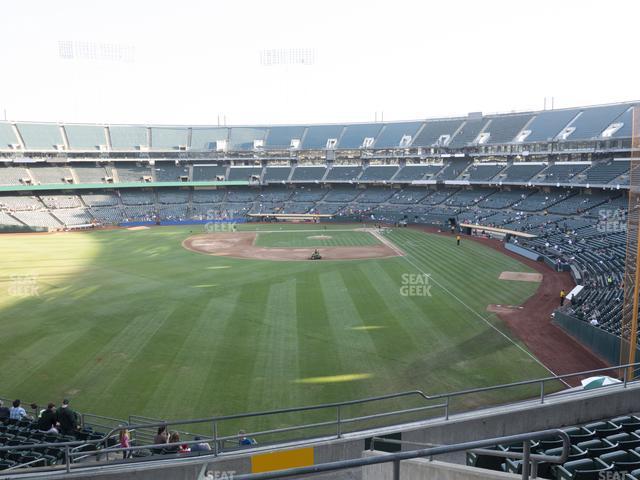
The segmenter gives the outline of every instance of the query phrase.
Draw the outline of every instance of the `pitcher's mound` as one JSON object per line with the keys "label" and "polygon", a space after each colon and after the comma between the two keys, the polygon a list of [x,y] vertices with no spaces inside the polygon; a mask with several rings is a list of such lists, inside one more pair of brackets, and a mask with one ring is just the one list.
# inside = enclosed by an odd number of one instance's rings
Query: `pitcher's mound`
{"label": "pitcher's mound", "polygon": [[520,281],[531,282],[542,282],[543,275],[539,273],[514,272],[505,272],[500,273],[499,279],[504,280]]}

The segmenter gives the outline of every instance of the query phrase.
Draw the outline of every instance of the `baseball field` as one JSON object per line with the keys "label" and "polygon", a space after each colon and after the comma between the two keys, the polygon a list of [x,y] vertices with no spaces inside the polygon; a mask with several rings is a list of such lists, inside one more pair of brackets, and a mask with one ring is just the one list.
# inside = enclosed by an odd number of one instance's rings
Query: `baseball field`
{"label": "baseball field", "polygon": [[[1,267],[0,324],[0,395],[47,402],[69,397],[78,410],[122,418],[134,413],[155,418],[191,418],[330,402],[416,389],[432,394],[546,376],[547,372],[486,308],[491,304],[520,305],[537,290],[538,282],[500,279],[502,272],[533,273],[529,267],[492,249],[464,239],[459,247],[453,237],[429,234],[410,229],[392,229],[383,232],[342,225],[241,225],[238,232],[205,233],[200,227],[158,227],[134,230],[119,229],[88,232],[0,236]],[[532,392],[516,391],[472,397],[468,403],[507,401]],[[325,258],[319,261],[304,260],[316,247]],[[241,257],[249,248],[257,252],[255,258]],[[298,249],[305,257],[287,256]]]}

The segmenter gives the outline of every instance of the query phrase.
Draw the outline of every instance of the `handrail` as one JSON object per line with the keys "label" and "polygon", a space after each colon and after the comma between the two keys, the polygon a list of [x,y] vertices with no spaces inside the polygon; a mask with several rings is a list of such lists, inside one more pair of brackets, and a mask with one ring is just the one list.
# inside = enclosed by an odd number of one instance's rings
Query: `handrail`
{"label": "handrail", "polygon": [[[423,449],[388,454],[372,457],[332,462],[323,464],[264,473],[235,475],[234,480],[266,480],[287,478],[347,469],[392,462],[394,463],[393,474],[394,480],[399,480],[400,468],[400,461],[418,458],[479,449],[503,443],[515,443],[520,442],[524,443],[522,479],[529,478],[529,461],[546,461],[554,463],[563,463],[568,459],[570,451],[570,439],[567,433],[558,429],[541,431],[500,437],[451,445],[445,445]],[[562,439],[562,453],[559,457],[536,455],[536,459],[530,454],[529,441],[550,437],[557,436]]]}
{"label": "handrail", "polygon": [[[218,427],[222,421],[244,419],[274,415],[332,409],[336,409],[337,416],[332,420],[306,424],[300,424],[257,432],[248,432],[247,436],[267,435],[315,428],[336,426],[336,432],[332,435],[336,438],[342,437],[342,426],[362,421],[440,408],[444,410],[444,420],[448,420],[451,413],[450,408],[450,399],[474,394],[536,384],[540,385],[540,402],[545,403],[545,383],[574,377],[585,376],[599,373],[623,370],[623,382],[603,388],[626,387],[628,382],[627,375],[628,368],[640,368],[640,362],[630,364],[626,364],[534,379],[487,387],[481,387],[440,394],[428,395],[420,390],[401,392],[359,399],[298,407],[291,407],[271,410],[184,420],[161,421],[135,424],[124,422],[116,427],[103,426],[111,429],[100,438],[92,440],[52,443],[25,444],[13,446],[0,446],[0,451],[20,450],[26,447],[55,448],[69,448],[94,445],[98,448],[107,446],[107,441],[123,428],[132,429],[146,429],[163,426],[204,424],[213,425],[213,433],[212,439],[215,456],[220,453],[220,446],[228,439],[240,438],[236,435],[228,436],[218,435]],[[345,407],[401,398],[410,398],[412,397],[427,401],[444,400],[444,402],[433,405],[428,405],[360,416],[344,417],[341,410]],[[108,420],[119,421],[115,417]]]}

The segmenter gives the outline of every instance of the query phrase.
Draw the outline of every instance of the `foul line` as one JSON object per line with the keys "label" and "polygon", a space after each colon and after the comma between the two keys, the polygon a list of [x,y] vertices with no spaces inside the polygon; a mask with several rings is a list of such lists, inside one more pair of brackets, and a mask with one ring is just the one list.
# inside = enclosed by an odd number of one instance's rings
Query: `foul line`
{"label": "foul line", "polygon": [[[505,333],[499,329],[483,316],[467,304],[460,298],[436,280],[413,261],[409,258],[409,254],[404,254],[403,258],[416,269],[423,274],[428,276],[432,281],[467,309],[474,315],[478,317],[512,344],[531,358],[554,376],[558,375],[544,364],[536,357],[532,353],[528,351]],[[557,379],[568,387],[572,387],[563,379]]]}

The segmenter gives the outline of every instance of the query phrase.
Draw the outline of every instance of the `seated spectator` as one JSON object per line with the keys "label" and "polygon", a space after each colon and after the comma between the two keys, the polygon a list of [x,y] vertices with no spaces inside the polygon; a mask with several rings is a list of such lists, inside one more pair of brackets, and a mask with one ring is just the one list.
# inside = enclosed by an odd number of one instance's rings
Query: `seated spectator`
{"label": "seated spectator", "polygon": [[78,429],[78,423],[77,414],[69,406],[69,399],[64,399],[61,406],[60,410],[58,412],[58,421],[60,428],[61,433],[65,435],[71,435],[75,433]]}
{"label": "seated spectator", "polygon": [[37,421],[37,428],[41,431],[58,434],[57,425],[57,416],[55,404],[49,403],[46,409],[42,411],[40,416]]}
{"label": "seated spectator", "polygon": [[239,437],[240,435],[239,441],[239,445],[242,446],[246,446],[257,445],[257,441],[254,439],[250,437],[246,436],[246,431],[242,430],[241,429],[238,433]]}
{"label": "seated spectator", "polygon": [[9,408],[5,407],[2,400],[0,400],[0,421],[2,421],[9,418],[10,412]]}
{"label": "seated spectator", "polygon": [[[208,443],[204,442],[200,442],[202,443],[192,444],[191,447],[191,452],[195,452],[210,451],[211,447]],[[202,440],[202,437],[198,436],[194,436],[194,440],[199,441],[197,440]]]}
{"label": "seated spectator", "polygon": [[[168,441],[168,436],[167,429],[166,425],[162,425],[164,426],[159,427],[156,434],[153,439],[153,444],[166,444]],[[153,449],[153,453],[162,453],[162,447],[158,447]]]}
{"label": "seated spectator", "polygon": [[[190,451],[188,445],[184,444],[180,444],[178,445],[171,445],[166,448],[165,447],[165,451],[169,453],[186,453]],[[171,432],[169,439],[169,444],[178,444],[180,441],[180,436],[178,432]]]}
{"label": "seated spectator", "polygon": [[17,399],[13,401],[12,406],[9,411],[9,418],[15,420],[28,419],[30,418],[27,414],[23,407],[21,407],[21,400]]}

